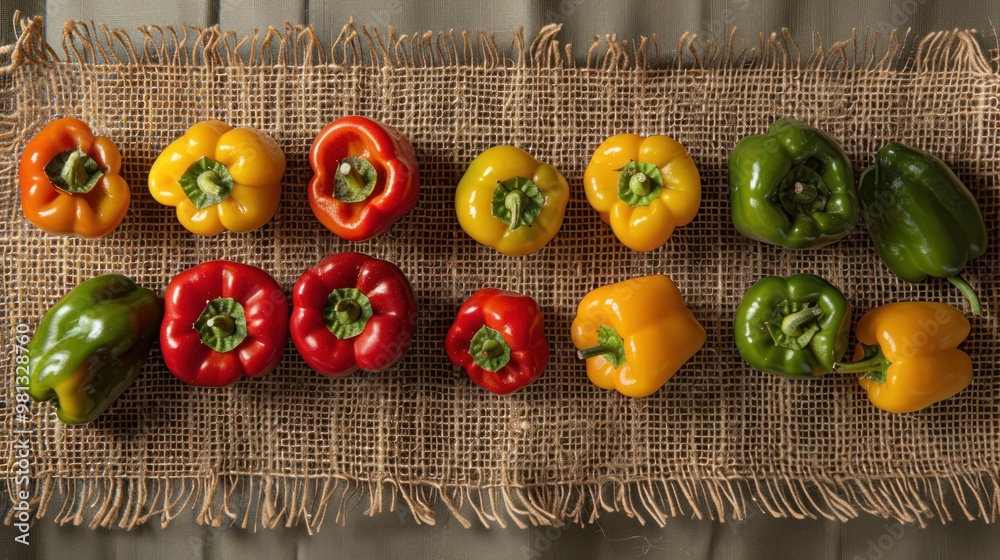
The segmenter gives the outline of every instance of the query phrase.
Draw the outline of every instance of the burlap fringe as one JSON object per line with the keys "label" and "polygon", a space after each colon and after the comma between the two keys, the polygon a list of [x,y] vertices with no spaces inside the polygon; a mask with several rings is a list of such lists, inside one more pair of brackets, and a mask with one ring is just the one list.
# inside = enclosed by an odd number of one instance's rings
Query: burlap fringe
{"label": "burlap fringe", "polygon": [[[587,524],[606,512],[620,512],[641,522],[662,525],[675,516],[738,522],[761,513],[776,517],[848,520],[864,513],[922,525],[935,518],[945,523],[955,516],[993,521],[1000,518],[1000,470],[933,476],[898,474],[832,479],[813,473],[796,478],[754,474],[743,477],[666,478],[632,481],[611,478],[556,486],[513,482],[491,487],[448,485],[428,481],[356,480],[345,476],[213,475],[169,479],[134,476],[68,479],[47,475],[34,479],[31,506],[37,519],[52,515],[56,523],[130,529],[155,519],[165,526],[185,511],[193,511],[199,524],[265,528],[304,524],[310,533],[319,530],[332,511],[333,523],[346,524],[348,513],[360,508],[369,516],[405,505],[418,523],[433,524],[441,512],[467,528],[477,521],[483,526]],[[143,26],[137,41],[125,30],[71,21],[64,26],[60,54],[45,41],[42,18],[21,21],[16,15],[17,43],[0,48],[0,57],[9,57],[0,75],[27,64],[44,66],[62,63],[121,65],[265,66],[269,65],[404,68],[443,66],[498,68],[550,68],[614,71],[658,69],[789,69],[996,73],[1000,63],[995,49],[987,59],[973,31],[934,32],[918,41],[909,34],[864,32],[825,48],[819,37],[805,58],[788,31],[762,35],[750,46],[733,31],[724,42],[683,34],[673,52],[662,53],[656,36],[631,42],[610,35],[595,39],[579,67],[571,45],[558,42],[559,25],[545,26],[529,44],[518,30],[509,49],[500,49],[493,35],[455,31],[402,35],[390,27],[387,34],[349,22],[327,50],[311,27],[290,25],[242,37],[214,28]],[[8,496],[13,499],[16,489],[8,479]],[[10,525],[14,511],[8,510],[6,521]]]}
{"label": "burlap fringe", "polygon": [[[276,66],[311,67],[327,65],[338,67],[405,68],[441,67],[583,69],[605,71],[663,69],[725,69],[734,68],[840,70],[945,70],[992,74],[1000,69],[1000,48],[992,49],[990,59],[984,54],[975,30],[934,32],[918,40],[909,32],[892,31],[886,36],[874,30],[853,31],[851,38],[826,46],[817,33],[810,50],[804,54],[787,29],[769,34],[759,33],[755,41],[747,42],[734,28],[726,39],[701,38],[696,34],[684,32],[673,49],[662,49],[657,35],[636,40],[619,39],[616,35],[595,36],[583,59],[575,57],[572,44],[557,40],[562,24],[546,24],[529,44],[522,29],[515,32],[508,48],[499,48],[495,35],[478,32],[457,31],[401,34],[391,26],[384,32],[348,21],[328,49],[311,26],[285,24],[283,30],[272,27],[241,36],[215,26],[207,28],[146,25],[134,28],[138,33],[82,21],[66,21],[59,52],[46,42],[42,17],[21,20],[19,13],[15,15],[16,44],[0,48],[0,56],[9,55],[8,69],[27,63],[43,65],[65,62],[94,65],[235,66],[247,67]],[[994,45],[1000,45],[995,29],[991,31]]]}
{"label": "burlap fringe", "polygon": [[[361,481],[339,476],[314,477],[237,475],[203,478],[161,478],[127,477],[72,479],[46,477],[35,481],[32,506],[36,520],[52,515],[56,524],[86,525],[92,529],[117,527],[128,530],[157,519],[162,527],[189,511],[201,525],[256,529],[305,525],[310,535],[319,530],[332,512],[332,522],[345,525],[349,514],[361,508],[368,517],[405,506],[418,524],[434,525],[442,512],[467,529],[476,521],[484,527],[585,525],[598,519],[602,513],[618,512],[645,524],[650,521],[663,527],[670,518],[679,516],[736,523],[763,514],[779,518],[849,520],[864,513],[922,526],[934,518],[945,524],[957,517],[992,522],[1000,518],[1000,472],[958,474],[931,478],[908,476],[842,480],[815,478],[765,477],[730,479],[653,479],[628,483],[615,479],[560,486],[527,486],[481,487],[398,482],[393,480]],[[5,523],[12,523],[13,510],[9,512]]]}

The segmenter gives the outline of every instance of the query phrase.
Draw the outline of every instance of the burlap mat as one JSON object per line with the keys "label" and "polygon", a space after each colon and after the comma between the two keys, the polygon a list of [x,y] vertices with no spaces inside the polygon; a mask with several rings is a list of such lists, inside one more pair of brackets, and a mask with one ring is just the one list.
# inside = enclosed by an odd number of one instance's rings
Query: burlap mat
{"label": "burlap mat", "polygon": [[[1000,99],[996,69],[969,32],[939,33],[918,40],[867,36],[802,52],[784,35],[710,43],[685,37],[670,54],[650,40],[635,46],[611,37],[595,42],[582,64],[550,25],[529,45],[516,33],[509,56],[488,37],[472,34],[378,34],[348,25],[333,46],[317,40],[309,28],[287,28],[242,38],[216,30],[142,28],[134,42],[122,31],[69,23],[61,46],[44,43],[41,19],[24,23],[0,78],[0,251],[3,263],[3,376],[14,371],[11,337],[20,324],[33,327],[46,310],[76,283],[100,273],[121,272],[162,293],[171,276],[202,261],[224,257],[263,267],[288,290],[302,271],[330,253],[351,248],[396,262],[415,286],[421,313],[417,340],[400,366],[384,373],[329,380],[308,369],[290,343],[278,372],[222,390],[186,387],[167,372],[156,349],[137,381],[97,423],[67,428],[44,406],[32,407],[30,468],[35,515],[65,522],[127,527],[192,512],[201,523],[264,526],[305,524],[313,531],[327,519],[406,507],[422,523],[445,511],[465,525],[554,524],[590,521],[603,511],[616,510],[661,524],[670,516],[739,519],[759,511],[776,516],[846,519],[868,512],[901,520],[998,518],[1000,434],[997,308]],[[989,252],[966,269],[986,308],[965,346],[976,366],[975,382],[959,396],[919,413],[892,416],[875,409],[848,375],[797,383],[748,369],[732,343],[732,315],[744,291],[763,274],[819,273],[844,290],[860,314],[893,300],[932,299],[967,308],[958,291],[942,280],[910,285],[896,280],[880,262],[862,226],[832,248],[789,251],[744,239],[730,224],[726,182],[726,159],[737,140],[788,114],[818,126],[842,141],[860,173],[883,143],[898,139],[941,155],[975,193],[992,231]],[[192,124],[207,117],[264,130],[280,143],[289,159],[281,206],[273,222],[258,231],[206,239],[188,233],[145,189],[146,173],[160,150]],[[708,344],[658,394],[633,400],[591,386],[573,352],[568,328],[581,296],[600,285],[650,273],[669,273],[708,332]],[[366,115],[393,124],[410,138],[419,153],[423,185],[418,207],[377,240],[355,244],[340,241],[316,221],[307,204],[308,152],[313,137],[327,122],[346,114]],[[32,227],[21,215],[15,169],[25,142],[52,118],[77,115],[119,144],[133,195],[132,209],[115,233],[96,241],[55,237]],[[639,255],[619,244],[583,198],[581,175],[595,147],[608,135],[623,132],[670,134],[688,147],[703,174],[704,199],[699,216],[658,251]],[[510,142],[562,170],[574,189],[558,238],[534,255],[510,259],[477,244],[457,226],[452,191],[468,163],[483,149]],[[441,341],[463,299],[484,285],[532,294],[545,312],[553,361],[539,382],[511,396],[495,396],[476,387],[447,360]],[[9,497],[16,496],[14,391],[8,384],[0,444]]]}

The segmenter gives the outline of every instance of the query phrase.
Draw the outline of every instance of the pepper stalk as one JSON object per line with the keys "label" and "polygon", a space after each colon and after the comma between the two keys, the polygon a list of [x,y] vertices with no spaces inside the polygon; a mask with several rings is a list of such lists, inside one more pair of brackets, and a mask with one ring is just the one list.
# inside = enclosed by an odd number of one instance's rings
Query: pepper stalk
{"label": "pepper stalk", "polygon": [[54,186],[65,192],[72,194],[82,194],[90,192],[104,174],[97,162],[79,148],[58,153],[46,166],[45,173]]}

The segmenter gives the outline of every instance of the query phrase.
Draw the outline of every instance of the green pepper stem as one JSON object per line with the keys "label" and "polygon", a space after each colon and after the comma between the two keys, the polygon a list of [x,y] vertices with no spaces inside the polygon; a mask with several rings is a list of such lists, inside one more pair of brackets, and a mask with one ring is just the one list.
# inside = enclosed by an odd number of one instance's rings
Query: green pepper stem
{"label": "green pepper stem", "polygon": [[504,205],[510,212],[510,216],[509,228],[513,230],[517,228],[522,216],[526,195],[520,190],[511,190],[506,196],[504,200]]}
{"label": "green pepper stem", "polygon": [[794,189],[790,197],[795,203],[802,204],[810,204],[815,200],[819,192],[816,186],[808,183],[804,183],[797,181],[794,185]]}
{"label": "green pepper stem", "polygon": [[246,316],[242,304],[231,298],[217,298],[207,302],[205,308],[193,326],[198,331],[202,343],[216,352],[224,353],[236,349],[244,340],[247,336]]}
{"label": "green pepper stem", "polygon": [[207,321],[205,325],[219,333],[219,335],[224,337],[232,334],[236,328],[233,318],[227,315],[216,315]]}
{"label": "green pepper stem", "polygon": [[483,359],[495,358],[503,352],[502,346],[494,340],[488,338],[482,345],[480,355]]}
{"label": "green pepper stem", "polygon": [[332,291],[328,296],[322,311],[324,321],[329,331],[340,340],[346,340],[359,335],[363,332],[373,314],[371,303],[367,296],[357,288],[339,288]]}
{"label": "green pepper stem", "polygon": [[607,354],[616,350],[617,349],[609,345],[603,345],[599,344],[599,345],[594,346],[580,350],[578,350],[577,355],[578,359],[584,360],[601,355]]}
{"label": "green pepper stem", "polygon": [[883,372],[892,364],[885,357],[881,349],[879,347],[874,354],[864,360],[848,363],[835,363],[833,366],[834,372],[854,374],[864,374],[874,372]]}
{"label": "green pepper stem", "polygon": [[188,166],[184,173],[178,180],[181,188],[188,199],[198,210],[203,210],[219,203],[229,197],[234,184],[233,178],[224,164],[205,156]]}
{"label": "green pepper stem", "polygon": [[982,309],[980,301],[976,293],[966,281],[961,276],[955,275],[957,276],[946,277],[950,282],[957,287],[970,303],[972,309],[972,313],[978,316],[982,315]]}
{"label": "green pepper stem", "polygon": [[[93,159],[79,148],[68,150],[56,156],[45,168],[45,173],[56,186],[71,193],[81,193],[89,191],[88,184],[92,187],[92,183],[104,174]],[[57,163],[61,158],[65,158],[61,165]]]}
{"label": "green pepper stem", "polygon": [[199,174],[196,181],[198,188],[203,192],[209,195],[218,196],[221,194],[224,188],[221,183],[222,182],[220,177],[215,171],[210,169]]}
{"label": "green pepper stem", "polygon": [[82,150],[77,149],[72,151],[68,157],[62,169],[60,175],[68,185],[76,186],[86,184],[87,180],[86,171],[84,168],[85,158],[86,157]]}
{"label": "green pepper stem", "polygon": [[337,322],[343,325],[354,323],[359,317],[361,313],[361,308],[358,303],[350,299],[345,298],[338,301],[335,306],[335,315]]}
{"label": "green pepper stem", "polygon": [[823,315],[823,311],[818,307],[810,307],[786,316],[782,321],[780,328],[785,335],[792,337],[800,335],[801,327],[817,319]]}
{"label": "green pepper stem", "polygon": [[352,166],[349,162],[345,161],[340,164],[339,169],[338,169],[351,191],[364,191],[367,186],[366,182],[354,166]]}
{"label": "green pepper stem", "polygon": [[484,325],[476,333],[470,341],[468,351],[470,356],[475,364],[490,372],[498,372],[509,363],[511,351],[509,346],[499,331],[490,328]]}
{"label": "green pepper stem", "polygon": [[641,172],[638,172],[629,179],[629,190],[640,197],[648,195],[651,191],[651,187],[647,175]]}

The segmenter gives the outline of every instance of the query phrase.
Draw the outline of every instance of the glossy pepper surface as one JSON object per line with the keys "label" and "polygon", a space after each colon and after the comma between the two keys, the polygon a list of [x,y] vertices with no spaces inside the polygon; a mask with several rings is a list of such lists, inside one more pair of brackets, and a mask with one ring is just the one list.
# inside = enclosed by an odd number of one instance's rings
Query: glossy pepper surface
{"label": "glossy pepper surface", "polygon": [[296,347],[308,364],[323,375],[339,377],[348,375],[359,369],[376,372],[392,367],[404,356],[412,341],[417,323],[417,308],[411,285],[400,269],[392,263],[355,252],[346,252],[328,256],[298,279],[293,290],[293,312],[291,320],[291,336]]}
{"label": "glossy pepper surface", "polygon": [[975,315],[982,313],[978,297],[959,275],[969,261],[983,255],[987,247],[987,233],[983,216],[973,195],[948,166],[930,153],[893,142],[879,150],[874,165],[863,172],[859,187],[865,221],[879,255],[892,272],[901,279],[911,282],[920,282],[928,276],[946,278],[956,285],[969,300]]}
{"label": "glossy pepper surface", "polygon": [[129,187],[120,175],[121,155],[116,145],[106,137],[95,136],[87,124],[75,118],[61,118],[47,125],[27,145],[20,161],[19,178],[23,214],[32,224],[50,233],[94,238],[106,235],[118,226],[127,212],[130,201]]}
{"label": "glossy pepper surface", "polygon": [[848,158],[838,143],[822,131],[790,119],[782,119],[773,123],[766,134],[748,136],[738,142],[729,160],[729,182],[732,220],[737,230],[745,236],[758,241],[793,248],[811,248],[830,244],[842,238],[855,227],[860,213],[852,168]]}
{"label": "glossy pepper surface", "polygon": [[650,251],[659,247],[667,241],[676,227],[690,223],[698,212],[701,198],[701,184],[697,168],[684,146],[667,136],[652,136],[645,138],[635,134],[619,134],[606,139],[596,150],[584,174],[584,185],[588,201],[623,244],[636,251]]}
{"label": "glossy pepper surface", "polygon": [[810,275],[796,275],[786,278],[771,276],[759,280],[746,293],[737,309],[734,324],[734,337],[739,353],[748,364],[759,370],[792,378],[807,378],[820,376],[832,370],[834,364],[842,358],[848,346],[851,310],[848,300],[840,291],[821,278]]}
{"label": "glossy pepper surface", "polygon": [[310,153],[310,162],[314,175],[309,184],[309,201],[315,215],[330,231],[342,238],[352,241],[360,241],[372,238],[384,232],[394,223],[413,209],[419,197],[419,175],[416,153],[407,138],[389,126],[361,116],[349,116],[337,120],[325,127],[314,140]]}
{"label": "glossy pepper surface", "polygon": [[855,330],[859,343],[852,363],[836,365],[835,371],[860,374],[859,383],[867,392],[869,400],[877,407],[888,412],[899,413],[916,411],[951,397],[964,389],[972,382],[973,370],[970,356],[957,348],[970,334],[970,323],[960,311],[949,305],[937,302],[896,302],[876,308],[862,317]]}
{"label": "glossy pepper surface", "polygon": [[162,204],[176,208],[177,217],[185,228],[198,235],[211,236],[227,231],[246,232],[259,228],[272,219],[278,207],[281,193],[281,181],[286,165],[285,155],[275,141],[264,133],[250,128],[233,128],[217,120],[209,120],[195,124],[184,135],[173,142],[159,155],[149,172],[148,182],[151,195]]}
{"label": "glossy pepper surface", "polygon": [[642,397],[656,392],[675,374],[678,369],[705,344],[706,331],[687,307],[676,284],[666,275],[653,275],[629,280],[595,289],[586,295],[581,302],[571,328],[572,338],[580,359],[585,359],[588,378],[597,386],[606,389],[614,389],[627,396]]}
{"label": "glossy pepper surface", "polygon": [[464,231],[481,244],[491,247],[505,255],[518,256],[532,253],[540,249],[555,237],[562,223],[569,196],[568,184],[562,174],[552,166],[537,161],[524,151],[512,146],[495,146],[483,152],[472,161],[456,189],[455,203],[458,220]]}
{"label": "glossy pepper surface", "polygon": [[110,273],[87,280],[73,289],[45,314],[27,348],[29,381],[28,393],[35,401],[49,401],[55,406],[58,418],[66,424],[81,424],[93,421],[111,405],[133,382],[141,369],[156,338],[162,316],[162,308],[156,293],[137,285],[131,278]]}
{"label": "glossy pepper surface", "polygon": [[496,394],[511,393],[535,381],[543,373],[549,358],[549,348],[544,331],[544,318],[535,300],[528,296],[487,287],[478,291],[463,303],[445,339],[445,347],[452,362],[465,369],[470,379],[478,385]]}
{"label": "glossy pepper surface", "polygon": [[289,310],[286,296],[275,280],[263,270],[246,264],[218,260],[203,263],[174,277],[167,288],[165,299],[165,315],[160,334],[160,343],[164,361],[171,372],[187,384],[208,387],[219,387],[231,385],[244,376],[261,376],[273,370],[280,361],[287,341]]}

